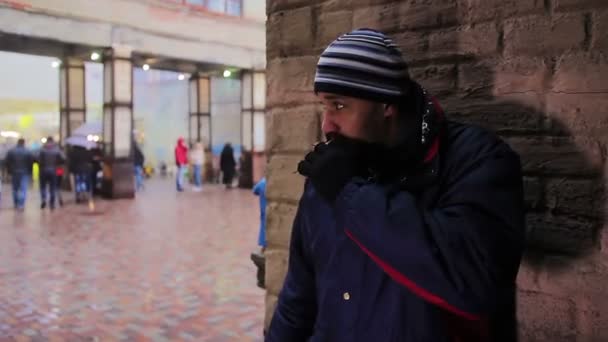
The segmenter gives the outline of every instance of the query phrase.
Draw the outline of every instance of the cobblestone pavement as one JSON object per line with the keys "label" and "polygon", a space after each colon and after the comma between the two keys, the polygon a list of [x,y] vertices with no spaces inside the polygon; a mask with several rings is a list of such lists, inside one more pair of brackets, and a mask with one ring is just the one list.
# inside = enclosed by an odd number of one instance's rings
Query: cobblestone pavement
{"label": "cobblestone pavement", "polygon": [[258,230],[258,201],[248,190],[226,190],[218,186],[206,186],[201,193],[190,192],[175,193],[172,180],[148,181],[147,188],[134,200],[105,201],[97,199],[94,212],[86,206],[71,203],[53,212],[39,209],[39,201],[33,193],[24,212],[20,213],[10,208],[8,187],[4,187],[0,217],[0,341],[261,341],[263,320],[263,291],[256,287],[255,268],[248,257],[256,246]]}

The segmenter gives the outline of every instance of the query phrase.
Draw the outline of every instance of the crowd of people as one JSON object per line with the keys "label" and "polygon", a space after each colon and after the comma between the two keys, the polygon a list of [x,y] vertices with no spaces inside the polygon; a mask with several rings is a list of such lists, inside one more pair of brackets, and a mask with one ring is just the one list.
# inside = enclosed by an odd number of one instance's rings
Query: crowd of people
{"label": "crowd of people", "polygon": [[[187,146],[184,139],[180,137],[177,141],[174,151],[175,156],[176,174],[176,190],[179,192],[184,192],[186,180],[190,175],[193,185],[193,191],[198,192],[202,190],[204,169],[206,161],[206,154],[202,143],[198,142],[194,143],[190,150]],[[233,148],[231,143],[227,142],[223,147],[219,159],[219,170],[221,173],[221,183],[228,189],[232,189],[236,173],[237,165]]]}
{"label": "crowd of people", "polygon": [[[73,175],[75,199],[77,203],[86,201],[91,195],[96,186],[96,173],[100,170],[99,161],[99,151],[78,146],[70,146],[67,156],[61,147],[54,141],[53,137],[48,137],[42,147],[35,152],[26,146],[25,139],[19,139],[16,145],[8,150],[3,159],[0,184],[8,177],[12,186],[12,197],[14,208],[19,211],[24,210],[27,197],[27,193],[32,177],[35,163],[37,165],[40,196],[40,209],[48,208],[55,209],[56,205],[63,206],[63,200],[60,189],[67,174]],[[0,197],[3,192],[0,187]]]}

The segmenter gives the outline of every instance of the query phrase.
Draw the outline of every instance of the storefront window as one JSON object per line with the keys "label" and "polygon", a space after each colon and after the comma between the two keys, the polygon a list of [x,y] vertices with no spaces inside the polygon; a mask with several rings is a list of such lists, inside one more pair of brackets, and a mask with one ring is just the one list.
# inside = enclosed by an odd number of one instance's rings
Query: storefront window
{"label": "storefront window", "polygon": [[186,4],[200,6],[204,6],[205,4],[205,0],[185,0]]}
{"label": "storefront window", "polygon": [[241,0],[227,0],[227,9],[226,13],[229,15],[237,16],[241,16],[242,12],[241,11]]}
{"label": "storefront window", "polygon": [[242,0],[172,0],[177,1],[182,3],[182,4],[208,10],[208,11],[223,14],[234,16],[242,16]]}

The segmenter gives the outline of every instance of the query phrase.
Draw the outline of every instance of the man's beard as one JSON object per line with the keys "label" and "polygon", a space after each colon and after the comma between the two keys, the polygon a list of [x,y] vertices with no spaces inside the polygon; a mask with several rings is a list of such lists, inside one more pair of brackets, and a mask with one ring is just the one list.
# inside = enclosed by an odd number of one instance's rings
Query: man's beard
{"label": "man's beard", "polygon": [[370,142],[360,139],[347,137],[337,133],[330,133],[326,135],[327,143],[336,145],[345,150],[356,159],[357,170],[355,170],[357,175],[365,178],[382,176],[382,178],[393,173],[390,170],[395,159],[394,151],[383,143],[377,142]]}
{"label": "man's beard", "polygon": [[[347,137],[338,133],[333,132],[326,134],[327,143],[336,144],[354,156],[357,161],[357,174],[362,177],[367,178],[373,178],[382,182],[386,181],[390,182],[402,176],[418,166],[420,157],[420,147],[413,143],[413,139],[406,137],[400,140],[403,142],[395,146],[389,146],[382,142],[371,142],[360,139]],[[402,134],[413,134],[406,131]]]}

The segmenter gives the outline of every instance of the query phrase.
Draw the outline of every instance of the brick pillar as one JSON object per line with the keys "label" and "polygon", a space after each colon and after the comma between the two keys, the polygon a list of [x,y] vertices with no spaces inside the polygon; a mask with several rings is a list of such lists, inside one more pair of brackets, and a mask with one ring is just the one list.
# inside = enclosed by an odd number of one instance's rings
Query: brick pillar
{"label": "brick pillar", "polygon": [[72,57],[67,57],[62,60],[60,71],[60,141],[64,140],[71,135],[72,131],[76,129],[84,123],[86,119],[85,79],[85,70],[83,61]]}
{"label": "brick pillar", "polygon": [[131,49],[126,46],[116,46],[104,52],[104,101],[103,124],[104,167],[103,172],[103,187],[105,195],[111,198],[130,198],[134,197],[133,162],[131,153],[133,137],[133,63],[131,59]]}

